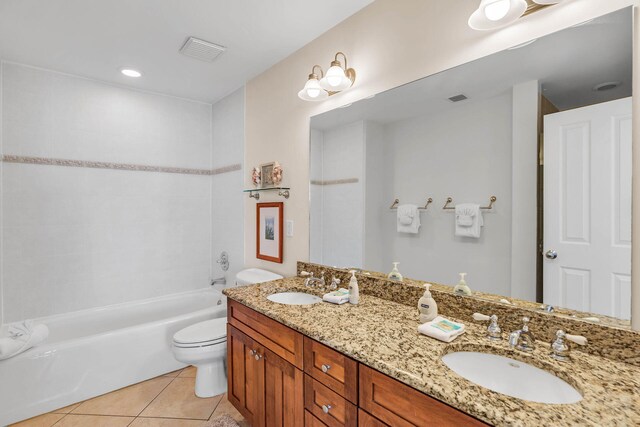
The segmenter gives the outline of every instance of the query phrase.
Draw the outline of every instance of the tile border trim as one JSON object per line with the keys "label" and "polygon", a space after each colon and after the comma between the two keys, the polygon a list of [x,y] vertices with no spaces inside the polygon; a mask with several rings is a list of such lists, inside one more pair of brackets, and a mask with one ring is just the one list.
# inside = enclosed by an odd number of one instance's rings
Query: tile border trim
{"label": "tile border trim", "polygon": [[358,183],[360,179],[356,178],[344,178],[346,179],[324,180],[311,180],[311,184],[314,185],[319,185],[323,186],[332,185],[338,185],[345,184]]}
{"label": "tile border trim", "polygon": [[9,155],[2,155],[2,162],[9,163],[54,166],[75,167],[131,171],[182,174],[212,176],[242,169],[241,164],[235,164],[213,169],[204,169],[171,167],[133,164],[78,160],[23,156]]}

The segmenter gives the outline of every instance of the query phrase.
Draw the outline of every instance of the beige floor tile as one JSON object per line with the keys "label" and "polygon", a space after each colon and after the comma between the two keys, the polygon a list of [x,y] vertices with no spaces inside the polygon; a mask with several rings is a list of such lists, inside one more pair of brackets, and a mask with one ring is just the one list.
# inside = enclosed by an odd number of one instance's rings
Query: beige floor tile
{"label": "beige floor tile", "polygon": [[185,418],[207,420],[213,412],[223,395],[210,398],[199,398],[194,394],[195,378],[175,378],[142,413],[141,416],[147,417]]}
{"label": "beige floor tile", "polygon": [[224,415],[228,415],[238,422],[241,427],[250,427],[247,421],[245,421],[243,417],[236,409],[228,400],[226,393],[220,401],[213,414],[211,415],[210,420],[213,420],[218,417]]}
{"label": "beige floor tile", "polygon": [[164,374],[163,376],[167,377],[171,377],[174,378],[178,376],[183,370],[184,369],[181,369],[174,371]]}
{"label": "beige floor tile", "polygon": [[64,414],[53,414],[49,413],[38,416],[29,419],[12,425],[9,427],[51,427],[57,422],[65,416]]}
{"label": "beige floor tile", "polygon": [[51,413],[61,414],[65,414],[69,413],[80,405],[82,402],[78,403],[76,403],[62,408],[56,409],[58,410],[51,411]]}
{"label": "beige floor tile", "polygon": [[172,381],[172,378],[166,377],[158,377],[153,379],[124,388],[89,400],[85,401],[72,411],[73,414],[107,415],[122,416],[137,416],[155,397],[159,395],[164,388]]}
{"label": "beige floor tile", "polygon": [[135,419],[132,417],[120,417],[108,416],[86,415],[80,415],[70,414],[65,416],[60,422],[55,425],[55,427],[89,427],[87,426],[96,427],[126,427]]}
{"label": "beige floor tile", "polygon": [[185,378],[195,378],[197,370],[195,366],[190,366],[181,371],[178,377]]}
{"label": "beige floor tile", "polygon": [[168,418],[148,418],[138,417],[130,425],[130,427],[202,427],[204,421],[200,420],[174,419]]}

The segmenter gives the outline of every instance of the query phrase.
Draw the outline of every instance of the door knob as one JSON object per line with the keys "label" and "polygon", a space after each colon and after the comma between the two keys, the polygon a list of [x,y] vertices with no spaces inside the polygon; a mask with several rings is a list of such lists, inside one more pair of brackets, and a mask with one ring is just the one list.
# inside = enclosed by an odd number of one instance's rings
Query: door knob
{"label": "door knob", "polygon": [[545,253],[545,257],[552,260],[556,259],[558,256],[557,252],[554,250],[549,250]]}

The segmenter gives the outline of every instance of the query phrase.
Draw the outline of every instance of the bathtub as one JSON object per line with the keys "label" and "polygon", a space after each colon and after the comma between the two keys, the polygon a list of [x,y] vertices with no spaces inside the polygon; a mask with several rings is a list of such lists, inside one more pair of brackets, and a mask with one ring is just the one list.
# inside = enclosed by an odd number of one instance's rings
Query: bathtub
{"label": "bathtub", "polygon": [[[50,334],[46,342],[19,355],[0,362],[0,426],[28,418],[185,367],[174,359],[171,348],[171,340],[174,333],[191,324],[213,318],[226,317],[226,298],[217,290],[208,288],[195,291],[146,300],[36,319],[50,328]],[[6,325],[0,333],[6,333]]]}

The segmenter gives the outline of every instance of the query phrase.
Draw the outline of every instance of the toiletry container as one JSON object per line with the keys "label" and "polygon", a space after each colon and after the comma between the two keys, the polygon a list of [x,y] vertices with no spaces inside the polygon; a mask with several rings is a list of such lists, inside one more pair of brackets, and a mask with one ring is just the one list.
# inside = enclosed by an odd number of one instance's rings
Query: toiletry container
{"label": "toiletry container", "polygon": [[425,282],[425,291],[423,295],[418,302],[418,308],[420,315],[420,323],[422,324],[434,320],[438,315],[437,303],[433,298],[431,294],[430,289],[431,284]]}
{"label": "toiletry container", "polygon": [[355,270],[351,270],[350,273],[351,271],[352,276],[349,283],[349,302],[352,304],[358,304],[359,302],[359,288],[357,280],[355,276]]}
{"label": "toiletry container", "polygon": [[471,289],[470,289],[465,280],[465,277],[467,273],[459,273],[460,277],[460,281],[459,282],[454,288],[454,294],[461,295],[472,295]]}
{"label": "toiletry container", "polygon": [[388,274],[388,279],[395,281],[403,281],[403,277],[399,271],[398,268],[399,262],[393,262],[393,267],[392,271]]}

